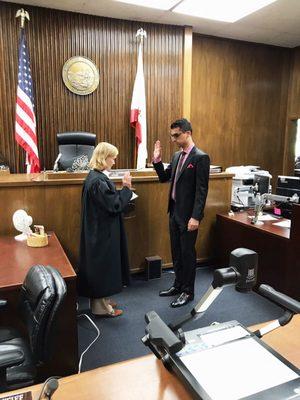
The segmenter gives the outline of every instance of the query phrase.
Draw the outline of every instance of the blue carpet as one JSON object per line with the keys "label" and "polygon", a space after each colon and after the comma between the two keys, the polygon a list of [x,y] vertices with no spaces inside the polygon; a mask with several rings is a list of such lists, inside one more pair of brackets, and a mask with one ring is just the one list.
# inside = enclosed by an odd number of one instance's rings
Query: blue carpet
{"label": "blue carpet", "polygon": [[[144,334],[146,325],[144,317],[146,312],[155,310],[165,322],[169,323],[188,313],[199,300],[211,284],[212,280],[213,269],[207,268],[198,268],[196,278],[196,289],[194,302],[180,308],[174,309],[168,306],[175,297],[158,297],[158,291],[172,286],[174,275],[172,271],[164,272],[160,279],[146,281],[140,276],[134,278],[131,286],[123,289],[122,293],[112,297],[124,312],[122,316],[115,318],[103,318],[93,316],[88,309],[89,303],[84,297],[79,299],[79,313],[87,313],[93,320],[100,330],[100,337],[97,341],[84,356],[82,366],[83,371],[147,354],[150,350],[141,343],[141,338]],[[185,331],[208,325],[215,321],[222,322],[235,319],[247,326],[277,318],[282,314],[282,310],[254,292],[245,294],[239,293],[232,287],[226,287],[207,311],[204,316],[197,320],[189,322],[183,327]],[[78,319],[79,349],[80,355],[95,336],[95,331],[85,317]]]}

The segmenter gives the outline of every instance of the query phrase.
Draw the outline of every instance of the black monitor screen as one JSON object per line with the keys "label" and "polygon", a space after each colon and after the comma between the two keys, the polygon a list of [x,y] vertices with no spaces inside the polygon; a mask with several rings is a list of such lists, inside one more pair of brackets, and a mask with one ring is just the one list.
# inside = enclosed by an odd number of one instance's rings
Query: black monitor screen
{"label": "black monitor screen", "polygon": [[267,193],[269,192],[270,178],[271,177],[267,175],[263,175],[255,174],[254,175],[253,185],[256,191],[262,195],[262,194]]}
{"label": "black monitor screen", "polygon": [[[297,194],[300,198],[300,177],[290,176],[278,176],[276,191],[276,194],[282,196],[291,197],[295,194]],[[281,216],[285,217],[286,218],[291,218],[291,213],[292,207],[291,203],[284,203],[276,202],[277,209],[280,210]]]}
{"label": "black monitor screen", "polygon": [[290,176],[278,176],[276,191],[276,194],[284,196],[292,197],[295,193],[300,196],[300,177]]}

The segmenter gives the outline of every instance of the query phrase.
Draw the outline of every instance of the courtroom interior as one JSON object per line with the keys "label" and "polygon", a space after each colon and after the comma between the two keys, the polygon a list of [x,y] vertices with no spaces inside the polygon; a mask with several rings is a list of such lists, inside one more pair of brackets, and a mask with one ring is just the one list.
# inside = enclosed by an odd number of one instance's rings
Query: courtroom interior
{"label": "courtroom interior", "polygon": [[[27,0],[15,2],[0,0],[0,377],[0,399],[67,399],[193,399],[212,400],[300,398],[300,217],[300,0],[266,0],[238,2],[231,0],[151,0],[53,0]],[[271,378],[268,374],[268,367],[275,371]]]}

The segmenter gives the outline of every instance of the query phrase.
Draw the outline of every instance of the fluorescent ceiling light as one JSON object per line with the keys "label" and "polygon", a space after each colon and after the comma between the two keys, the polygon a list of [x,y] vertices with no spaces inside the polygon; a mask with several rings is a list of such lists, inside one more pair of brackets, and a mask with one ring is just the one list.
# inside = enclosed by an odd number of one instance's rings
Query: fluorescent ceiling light
{"label": "fluorescent ceiling light", "polygon": [[185,0],[172,10],[173,12],[209,19],[227,22],[234,22],[266,6],[278,0]]}
{"label": "fluorescent ceiling light", "polygon": [[165,10],[169,10],[180,1],[178,0],[115,0],[117,1],[130,4],[158,9]]}

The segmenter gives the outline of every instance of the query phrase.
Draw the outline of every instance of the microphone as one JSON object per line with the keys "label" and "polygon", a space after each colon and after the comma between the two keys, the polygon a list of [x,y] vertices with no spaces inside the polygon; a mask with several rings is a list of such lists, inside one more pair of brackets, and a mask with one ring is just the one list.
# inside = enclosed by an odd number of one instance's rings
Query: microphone
{"label": "microphone", "polygon": [[58,162],[60,159],[62,155],[62,153],[59,153],[54,163],[53,169],[53,173],[54,172],[58,171]]}
{"label": "microphone", "polygon": [[39,397],[38,400],[46,399],[51,400],[52,396],[57,389],[59,385],[58,379],[56,378],[48,378],[45,382],[43,386]]}

